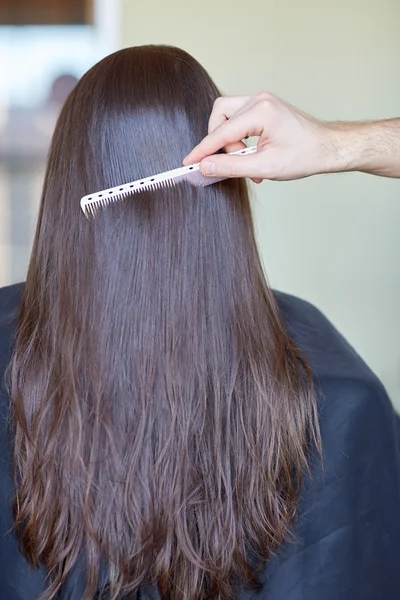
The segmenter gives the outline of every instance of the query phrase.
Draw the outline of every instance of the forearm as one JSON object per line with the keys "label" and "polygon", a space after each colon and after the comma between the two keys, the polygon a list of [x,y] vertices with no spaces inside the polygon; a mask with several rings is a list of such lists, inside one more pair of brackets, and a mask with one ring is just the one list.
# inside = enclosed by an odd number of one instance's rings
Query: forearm
{"label": "forearm", "polygon": [[331,149],[331,158],[329,171],[333,172],[350,171],[360,171],[382,176],[400,178],[400,118],[380,121],[363,123],[331,123],[327,124]]}

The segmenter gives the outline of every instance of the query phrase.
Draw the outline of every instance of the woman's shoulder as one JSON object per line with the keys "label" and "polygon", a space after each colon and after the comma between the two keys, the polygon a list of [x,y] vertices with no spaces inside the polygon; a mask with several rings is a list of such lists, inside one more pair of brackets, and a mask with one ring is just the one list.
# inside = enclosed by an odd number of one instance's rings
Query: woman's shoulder
{"label": "woman's shoulder", "polygon": [[325,477],[330,468],[336,472],[343,456],[351,457],[353,465],[362,455],[364,461],[369,454],[375,463],[380,455],[385,464],[396,463],[397,467],[393,467],[400,486],[400,420],[381,382],[343,336],[321,312],[309,303],[289,295],[277,293],[276,297],[290,335],[307,361],[314,375],[320,403],[320,424],[325,456]]}
{"label": "woman's shoulder", "polygon": [[309,364],[318,380],[347,382],[354,385],[359,382],[360,387],[380,385],[379,380],[352,346],[323,313],[312,304],[299,298],[280,292],[274,293],[290,336]]}
{"label": "woman's shoulder", "polygon": [[314,375],[320,399],[320,415],[321,427],[325,445],[335,445],[337,438],[337,430],[345,419],[347,429],[355,428],[359,433],[362,428],[366,429],[380,425],[383,436],[387,427],[398,432],[399,419],[382,383],[350,344],[326,317],[322,312],[306,301],[283,293],[276,293],[276,298],[287,327],[289,334],[307,361]]}

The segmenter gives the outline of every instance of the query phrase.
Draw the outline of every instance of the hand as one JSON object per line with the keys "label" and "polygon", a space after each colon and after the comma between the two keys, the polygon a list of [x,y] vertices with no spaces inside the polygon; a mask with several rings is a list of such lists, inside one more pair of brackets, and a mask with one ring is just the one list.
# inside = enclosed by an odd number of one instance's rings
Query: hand
{"label": "hand", "polygon": [[[332,136],[334,132],[330,124],[319,121],[297,109],[271,93],[262,92],[252,96],[222,97],[216,100],[209,122],[209,135],[182,161],[186,165],[201,162],[201,170],[204,175],[227,177],[249,177],[258,183],[264,179],[281,180],[294,180],[337,169],[335,163],[335,150]],[[242,140],[251,136],[259,136],[257,154],[246,156],[228,156],[222,153],[211,157],[218,149],[225,148],[226,152],[237,150],[244,146]]]}

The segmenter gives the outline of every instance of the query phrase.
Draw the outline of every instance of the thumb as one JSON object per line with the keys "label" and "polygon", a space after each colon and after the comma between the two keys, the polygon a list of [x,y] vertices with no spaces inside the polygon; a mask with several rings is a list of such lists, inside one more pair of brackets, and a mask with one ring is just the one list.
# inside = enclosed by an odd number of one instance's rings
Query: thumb
{"label": "thumb", "polygon": [[215,177],[220,177],[233,178],[240,177],[263,178],[264,177],[260,163],[260,157],[256,154],[245,156],[235,155],[219,154],[206,158],[201,161],[200,166],[201,173],[206,176]]}

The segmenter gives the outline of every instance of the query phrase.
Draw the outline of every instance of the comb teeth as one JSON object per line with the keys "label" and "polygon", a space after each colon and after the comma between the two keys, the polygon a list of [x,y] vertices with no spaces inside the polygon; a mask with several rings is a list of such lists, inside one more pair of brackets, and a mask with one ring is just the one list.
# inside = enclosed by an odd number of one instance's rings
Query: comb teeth
{"label": "comb teeth", "polygon": [[[144,191],[155,190],[174,186],[181,181],[187,181],[197,186],[207,186],[222,180],[225,178],[216,178],[204,177],[200,171],[200,165],[196,164],[176,169],[155,175],[139,180],[104,190],[94,194],[90,194],[82,198],[80,204],[83,211],[86,217],[90,216],[94,217],[96,213],[100,208],[108,206],[129,196]],[[256,146],[250,148],[246,148],[232,153],[245,155],[254,153],[258,150]]]}
{"label": "comb teeth", "polygon": [[152,190],[156,190],[168,187],[169,188],[174,187],[178,181],[182,181],[183,178],[174,178],[170,178],[159,181],[155,181],[151,183],[146,183],[140,187],[129,188],[121,192],[115,193],[108,195],[104,195],[104,192],[90,197],[85,196],[81,201],[81,208],[87,217],[92,216],[94,217],[98,209],[107,207],[132,195],[145,191]]}

